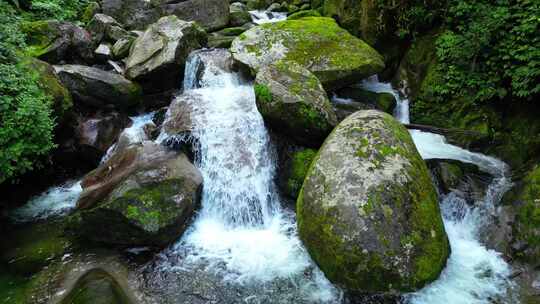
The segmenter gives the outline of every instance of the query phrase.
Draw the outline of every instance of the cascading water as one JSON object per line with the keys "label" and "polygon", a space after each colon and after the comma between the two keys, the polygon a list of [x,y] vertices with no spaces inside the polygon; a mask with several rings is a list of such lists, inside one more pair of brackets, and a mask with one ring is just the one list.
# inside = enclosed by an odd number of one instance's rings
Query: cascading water
{"label": "cascading water", "polygon": [[[203,51],[194,53],[189,57],[186,69],[184,92],[201,97],[196,99],[186,99],[193,111],[191,117],[193,124],[192,136],[199,140],[196,163],[204,178],[202,198],[202,209],[191,227],[167,255],[168,270],[183,269],[205,264],[207,271],[217,273],[227,282],[243,285],[267,283],[283,279],[292,280],[305,300],[325,301],[335,299],[337,292],[315,267],[297,236],[293,213],[282,209],[279,196],[274,184],[275,163],[273,147],[261,116],[257,110],[252,84],[243,81],[237,73],[226,71],[215,65],[210,56]],[[196,76],[203,62],[205,70],[200,78]],[[315,274],[310,278],[305,277],[309,270]],[[170,263],[171,256],[176,256],[176,262]],[[254,292],[253,297],[259,296]]]}
{"label": "cascading water", "polygon": [[262,11],[252,10],[254,11],[249,11],[250,14],[254,23],[257,24],[271,23],[280,21],[288,19],[287,18],[287,13],[281,12],[276,12]]}
{"label": "cascading water", "polygon": [[[462,199],[453,192],[442,197],[440,204],[445,227],[450,243],[452,252],[446,266],[439,279],[417,292],[406,296],[406,301],[411,304],[437,304],[460,303],[474,304],[505,303],[512,304],[518,302],[508,292],[512,285],[508,278],[511,269],[498,252],[485,248],[480,238],[480,232],[496,211],[496,206],[504,194],[511,186],[508,166],[502,161],[479,153],[475,153],[447,143],[444,137],[440,135],[416,130],[410,130],[411,135],[419,152],[424,159],[451,159],[474,164],[482,170],[494,176],[493,180],[487,188],[486,193],[482,201],[470,206]],[[387,83],[380,83],[375,76],[361,83],[360,87],[370,91],[391,93],[395,96],[397,103],[395,114],[396,118],[403,123],[409,123],[409,103],[407,99],[403,98]]]}

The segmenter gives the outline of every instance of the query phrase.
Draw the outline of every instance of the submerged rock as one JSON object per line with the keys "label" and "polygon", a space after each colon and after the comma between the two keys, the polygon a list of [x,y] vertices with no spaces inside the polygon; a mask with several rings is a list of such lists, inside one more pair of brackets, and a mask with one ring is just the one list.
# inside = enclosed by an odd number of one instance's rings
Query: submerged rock
{"label": "submerged rock", "polygon": [[124,245],[143,245],[164,246],[180,237],[199,203],[202,180],[200,172],[192,165],[184,154],[171,151],[155,143],[147,141],[141,144],[130,146],[116,153],[107,161],[95,170],[86,175],[82,182],[83,191],[77,203],[80,214],[79,233],[92,240],[108,243]]}
{"label": "submerged rock", "polygon": [[295,61],[313,73],[321,82],[326,89],[330,90],[346,86],[379,72],[384,68],[383,58],[372,48],[361,40],[351,35],[345,30],[339,27],[333,19],[318,17],[308,17],[295,20],[289,20],[281,22],[264,24],[253,28],[247,31],[234,40],[231,49],[235,59],[257,72],[264,66],[281,60],[285,62]]}
{"label": "submerged rock", "polygon": [[273,129],[291,136],[297,141],[306,145],[318,147],[337,123],[337,119],[331,105],[321,84],[317,78],[305,68],[293,62],[280,62],[274,65],[265,66],[260,69],[255,80],[255,91],[257,106],[264,119]]}
{"label": "submerged rock", "polygon": [[108,105],[121,109],[132,108],[136,106],[140,103],[142,95],[142,91],[139,85],[118,74],[91,67],[79,65],[59,65],[54,67],[58,75],[64,85],[69,89],[76,101],[91,107],[101,107]]}
{"label": "submerged rock", "polygon": [[61,300],[60,304],[112,304],[128,304],[133,303],[125,293],[123,289],[115,279],[114,277],[104,270],[99,268],[95,268],[90,270],[80,277],[75,284],[66,297]]}
{"label": "submerged rock", "polygon": [[356,112],[341,122],[326,140],[313,162],[305,180],[297,202],[298,224],[300,236],[312,257],[330,280],[352,293],[387,293],[404,292],[417,290],[437,278],[444,267],[450,250],[438,205],[437,196],[425,164],[417,151],[407,130],[389,115],[378,111],[369,110]]}
{"label": "submerged rock", "polygon": [[36,57],[40,59],[54,64],[66,61],[69,62],[90,62],[94,59],[92,53],[94,45],[91,39],[91,35],[84,29],[78,26],[68,22],[60,22],[53,19],[48,21],[39,21],[24,23],[22,30],[27,36],[27,45],[26,52],[29,56]]}
{"label": "submerged rock", "polygon": [[126,74],[128,78],[139,81],[152,92],[164,89],[176,88],[180,85],[183,75],[184,68],[186,60],[191,51],[201,48],[206,45],[207,39],[206,34],[203,29],[193,22],[186,22],[179,19],[175,16],[168,16],[160,19],[146,30],[143,35],[139,37],[134,41],[126,62]]}
{"label": "submerged rock", "polygon": [[181,1],[159,0],[148,1],[146,0],[102,0],[102,7],[103,13],[110,15],[130,29],[144,29],[148,26],[164,16],[174,15],[182,20],[191,21],[195,21],[208,31],[225,27],[229,21],[229,0],[187,0]]}

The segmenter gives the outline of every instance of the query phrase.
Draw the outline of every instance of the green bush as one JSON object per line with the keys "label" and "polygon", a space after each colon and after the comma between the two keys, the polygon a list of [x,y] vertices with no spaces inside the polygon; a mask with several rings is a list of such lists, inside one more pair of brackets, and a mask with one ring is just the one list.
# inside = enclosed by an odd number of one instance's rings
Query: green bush
{"label": "green bush", "polygon": [[0,183],[24,173],[40,165],[38,161],[54,147],[53,138],[54,119],[51,115],[51,98],[37,86],[37,75],[32,71],[25,68],[20,64],[19,49],[24,47],[24,36],[19,30],[20,17],[11,6],[2,1],[0,5]]}
{"label": "green bush", "polygon": [[502,99],[507,97],[521,99],[531,99],[540,92],[540,38],[538,34],[540,30],[540,2],[533,0],[512,1],[508,0],[450,0],[446,20],[446,30],[439,38],[437,42],[437,56],[440,70],[443,77],[442,85],[439,91],[440,95],[467,95],[472,97],[472,101],[482,102],[494,99]]}

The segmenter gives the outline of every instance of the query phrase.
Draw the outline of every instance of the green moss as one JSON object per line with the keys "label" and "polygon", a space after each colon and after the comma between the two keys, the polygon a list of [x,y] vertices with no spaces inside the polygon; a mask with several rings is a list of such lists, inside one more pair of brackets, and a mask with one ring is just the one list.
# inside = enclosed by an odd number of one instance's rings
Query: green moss
{"label": "green moss", "polygon": [[513,229],[515,239],[526,243],[528,247],[525,251],[517,253],[517,256],[524,261],[535,262],[540,260],[540,167],[537,166],[527,174],[522,183],[522,186],[517,199],[520,204],[517,210],[516,218]]}
{"label": "green moss", "polygon": [[271,103],[273,99],[270,89],[265,85],[261,84],[257,84],[254,86],[255,94],[256,98],[264,103]]}
{"label": "green moss", "polygon": [[49,21],[36,21],[32,22],[25,22],[21,24],[21,29],[27,36],[27,47],[25,50],[25,55],[32,57],[38,57],[48,52],[50,46],[56,37]]}
{"label": "green moss", "polygon": [[96,13],[98,13],[100,9],[100,7],[99,3],[95,2],[90,2],[85,8],[83,12],[82,11],[81,21],[85,23],[88,23]]}
{"label": "green moss", "polygon": [[306,10],[304,11],[300,11],[292,14],[287,17],[288,20],[301,19],[299,18],[310,17],[319,17],[322,15],[316,10]]}
{"label": "green moss", "polygon": [[303,183],[311,162],[315,156],[317,152],[312,149],[305,149],[293,153],[291,163],[290,173],[287,182],[287,192],[293,197],[297,197]]}
{"label": "green moss", "polygon": [[326,87],[340,86],[344,80],[350,82],[381,71],[384,67],[383,57],[363,41],[353,36],[339,26],[332,18],[318,17],[304,17],[304,18],[260,25],[263,30],[271,32],[264,41],[260,41],[255,45],[246,45],[246,49],[260,57],[262,50],[270,49],[273,44],[283,44],[288,50],[283,61],[294,61],[307,68],[318,65],[329,67],[325,69],[316,69],[312,71]]}

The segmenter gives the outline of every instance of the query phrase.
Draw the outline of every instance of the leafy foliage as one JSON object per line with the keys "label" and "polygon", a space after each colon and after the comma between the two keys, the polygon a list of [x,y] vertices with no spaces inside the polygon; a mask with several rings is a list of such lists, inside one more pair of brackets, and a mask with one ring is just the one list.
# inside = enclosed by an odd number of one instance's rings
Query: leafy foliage
{"label": "leafy foliage", "polygon": [[436,0],[376,0],[375,4],[379,13],[380,26],[385,27],[392,26],[394,30],[399,37],[414,36],[416,33],[428,30],[435,24],[440,22],[446,7],[446,1]]}
{"label": "leafy foliage", "polygon": [[88,0],[33,0],[29,13],[33,19],[51,19],[62,20],[77,21],[81,16],[85,8],[90,1]]}
{"label": "leafy foliage", "polygon": [[437,45],[438,68],[443,78],[437,93],[444,96],[466,95],[472,97],[471,101],[478,102],[486,101],[496,98],[502,99],[506,97],[531,98],[540,92],[540,38],[538,34],[540,29],[540,2],[532,0],[520,0],[516,1],[504,0],[450,0],[446,20],[446,31],[438,38]]}
{"label": "leafy foliage", "polygon": [[38,160],[49,152],[54,146],[52,139],[53,135],[54,120],[51,116],[51,98],[37,86],[37,75],[32,71],[25,69],[20,63],[19,48],[24,47],[24,37],[18,28],[22,18],[18,15],[13,8],[3,1],[0,5],[0,183],[24,173],[39,165]]}

